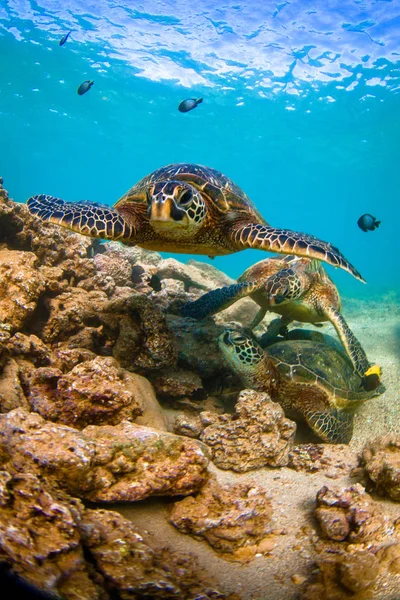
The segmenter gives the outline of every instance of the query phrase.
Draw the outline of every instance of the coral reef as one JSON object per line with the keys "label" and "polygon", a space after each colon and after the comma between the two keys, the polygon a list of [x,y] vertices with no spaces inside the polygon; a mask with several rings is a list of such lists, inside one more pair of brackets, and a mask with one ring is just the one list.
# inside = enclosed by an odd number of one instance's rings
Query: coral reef
{"label": "coral reef", "polygon": [[326,485],[317,493],[317,507],[315,513],[324,536],[329,539],[336,541],[346,541],[354,543],[364,542],[384,536],[388,533],[389,523],[385,518],[378,504],[373,502],[371,498],[359,483],[349,488],[342,490],[329,489]]}
{"label": "coral reef", "polygon": [[74,496],[95,502],[138,501],[153,495],[171,495],[190,494],[199,489],[208,479],[207,467],[208,463],[207,448],[199,442],[125,421],[115,426],[104,425],[100,426],[91,425],[80,431],[70,427],[46,421],[36,413],[28,413],[22,409],[16,409],[0,417],[0,459],[4,468],[13,474],[22,469],[38,476],[44,477]]}
{"label": "coral reef", "polygon": [[[211,265],[191,260],[185,264],[142,249],[86,238],[32,217],[24,205],[11,201],[0,180],[0,561],[32,584],[67,600],[127,598],[228,599],[272,597],[277,600],[309,599],[397,600],[400,587],[400,553],[398,508],[392,501],[399,501],[399,440],[393,434],[366,444],[359,464],[356,448],[314,443],[306,437],[306,443],[294,445],[304,434],[266,394],[244,389],[225,364],[216,340],[229,321],[249,324],[259,308],[251,299],[243,299],[218,315],[200,322],[180,316],[180,306],[209,290],[233,281]],[[376,503],[356,481],[386,497]],[[326,483],[333,479],[341,485],[334,488]]]}
{"label": "coral reef", "polygon": [[279,404],[272,402],[267,394],[249,390],[243,390],[238,397],[234,415],[223,414],[219,415],[209,412],[201,413],[201,418],[204,429],[199,438],[210,447],[214,463],[222,469],[231,469],[237,472],[243,472],[268,465],[275,467],[286,466],[289,461],[289,453],[293,445],[296,426],[294,422],[286,419],[283,410]]}
{"label": "coral reef", "polygon": [[357,484],[346,489],[322,487],[317,494],[315,514],[322,532],[322,541],[316,541],[318,556],[316,563],[318,568],[316,578],[307,587],[302,596],[302,600],[339,600],[349,598],[361,598],[363,592],[368,590],[368,597],[373,597],[373,589],[378,587],[379,579],[386,577],[392,580],[394,587],[386,591],[388,597],[392,597],[391,592],[398,587],[392,576],[399,574],[400,532],[397,521],[393,522],[365,491],[361,485]]}
{"label": "coral reef", "polygon": [[12,475],[4,470],[0,472],[0,560],[9,560],[15,572],[37,588],[53,593],[67,600],[81,598],[97,600],[109,600],[117,594],[120,599],[133,597],[190,599],[199,598],[210,599],[227,598],[213,588],[205,575],[200,573],[193,556],[188,556],[147,544],[129,521],[116,512],[98,509],[86,509],[80,501],[70,497],[58,489],[44,484],[42,478],[26,473]]}
{"label": "coral reef", "polygon": [[400,435],[388,434],[369,443],[364,449],[362,453],[361,459],[363,467],[370,481],[380,495],[387,496],[395,501],[400,502]]}
{"label": "coral reef", "polygon": [[254,483],[238,484],[223,486],[219,485],[215,480],[210,480],[195,497],[189,496],[175,504],[170,515],[170,521],[183,533],[187,533],[199,538],[203,538],[217,551],[230,554],[239,560],[253,558],[257,551],[257,546],[271,531],[270,525],[272,510],[268,496],[265,490]]}

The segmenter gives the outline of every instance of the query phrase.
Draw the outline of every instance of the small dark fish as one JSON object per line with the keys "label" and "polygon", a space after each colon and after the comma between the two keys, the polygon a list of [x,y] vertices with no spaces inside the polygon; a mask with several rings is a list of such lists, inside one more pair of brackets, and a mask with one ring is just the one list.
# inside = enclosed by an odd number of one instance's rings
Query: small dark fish
{"label": "small dark fish", "polygon": [[369,231],[373,231],[374,229],[378,228],[381,223],[381,221],[377,221],[375,217],[374,217],[370,214],[364,214],[358,219],[357,223],[361,230],[365,232]]}
{"label": "small dark fish", "polygon": [[61,38],[59,42],[59,45],[62,46],[65,44],[69,36],[72,32],[72,30],[71,30]]}
{"label": "small dark fish", "polygon": [[82,95],[86,93],[91,88],[94,83],[94,81],[86,80],[80,84],[77,90],[78,95]]}
{"label": "small dark fish", "polygon": [[179,104],[178,109],[180,112],[185,113],[190,111],[197,107],[198,105],[202,103],[203,99],[203,98],[196,99],[192,98],[188,98],[190,99],[186,99]]}

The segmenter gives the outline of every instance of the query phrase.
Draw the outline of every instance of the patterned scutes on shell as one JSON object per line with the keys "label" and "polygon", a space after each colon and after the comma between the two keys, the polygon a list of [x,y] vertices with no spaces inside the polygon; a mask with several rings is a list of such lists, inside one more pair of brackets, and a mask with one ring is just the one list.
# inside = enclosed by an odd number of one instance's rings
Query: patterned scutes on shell
{"label": "patterned scutes on shell", "polygon": [[121,200],[128,202],[132,197],[145,199],[146,192],[149,187],[155,183],[167,180],[184,181],[191,185],[201,192],[204,192],[204,198],[207,202],[208,198],[217,205],[222,204],[226,205],[226,208],[245,210],[257,216],[257,221],[264,222],[264,220],[251,201],[243,191],[230,179],[220,172],[209,167],[185,163],[178,163],[165,166],[157,170],[145,177],[133,186]]}
{"label": "patterned scutes on shell", "polygon": [[344,399],[354,400],[372,397],[381,393],[379,389],[369,392],[360,388],[361,381],[359,377],[354,371],[352,365],[346,356],[331,346],[324,344],[317,344],[313,341],[302,340],[298,341],[294,340],[274,343],[266,349],[267,353],[274,361],[279,370],[286,378],[299,383],[315,384],[322,387],[328,394],[329,400],[334,396]]}

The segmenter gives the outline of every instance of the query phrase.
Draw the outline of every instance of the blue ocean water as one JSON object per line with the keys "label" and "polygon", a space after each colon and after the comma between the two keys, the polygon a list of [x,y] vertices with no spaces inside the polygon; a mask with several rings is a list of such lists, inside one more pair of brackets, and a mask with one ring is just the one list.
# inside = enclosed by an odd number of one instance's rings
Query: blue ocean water
{"label": "blue ocean water", "polygon": [[[307,232],[336,244],[367,280],[366,286],[344,273],[327,268],[343,293],[355,297],[400,293],[399,257],[400,73],[400,0],[283,1],[229,0],[223,3],[206,0],[194,2],[165,0],[120,3],[116,0],[0,0],[0,173],[12,198],[23,203],[32,194],[47,193],[69,200],[85,199],[112,204],[139,179],[164,164],[187,161],[208,165],[224,172],[246,191],[271,225]],[[214,259],[213,264],[234,278],[266,253],[248,251]],[[378,230],[364,234],[356,225],[359,215],[370,212],[383,222]],[[176,106],[187,97],[204,97],[203,103],[190,113],[181,114]],[[85,79],[95,80],[92,89],[82,97],[77,94],[77,87]],[[63,47],[59,46],[60,37],[72,28],[71,36]]]}

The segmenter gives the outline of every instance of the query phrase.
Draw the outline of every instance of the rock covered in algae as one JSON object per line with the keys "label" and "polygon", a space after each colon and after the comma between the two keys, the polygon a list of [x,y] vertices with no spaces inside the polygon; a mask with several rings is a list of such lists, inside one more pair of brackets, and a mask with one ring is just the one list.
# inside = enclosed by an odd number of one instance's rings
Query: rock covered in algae
{"label": "rock covered in algae", "polygon": [[12,474],[0,469],[0,559],[11,565],[13,572],[40,590],[49,592],[67,600],[81,598],[95,600],[109,600],[114,597],[123,598],[144,597],[148,598],[193,600],[200,597],[209,600],[227,597],[215,590],[197,565],[194,556],[176,553],[170,548],[160,548],[145,541],[130,521],[113,511],[98,509],[86,509],[80,501],[51,486],[41,478],[29,473]]}
{"label": "rock covered in algae", "polygon": [[286,418],[283,409],[279,404],[272,402],[268,394],[258,392],[251,390],[243,390],[239,395],[234,415],[226,414],[218,415],[208,412],[201,413],[204,430],[199,438],[210,447],[214,463],[222,469],[231,469],[237,472],[244,472],[248,470],[265,466],[279,467],[287,465],[289,460],[289,453],[293,445],[296,426],[294,422]]}
{"label": "rock covered in algae", "polygon": [[306,444],[297,444],[290,452],[288,466],[294,470],[309,473],[325,472],[326,476],[332,479],[337,479],[350,472],[358,467],[358,457],[356,452],[351,452],[346,444],[320,444],[308,443]]}
{"label": "rock covered in algae", "polygon": [[143,412],[141,404],[134,392],[134,387],[130,386],[129,373],[120,368],[116,360],[110,357],[98,357],[75,366],[72,370],[64,375],[60,370],[49,367],[43,367],[36,370],[29,383],[29,394],[28,398],[32,409],[46,419],[75,427],[80,429],[90,424],[99,425],[103,424],[115,425],[124,420],[132,421]]}
{"label": "rock covered in algae", "polygon": [[69,497],[61,491],[51,490],[35,475],[28,473],[16,473],[12,475],[3,469],[0,473],[0,558],[11,564],[14,572],[39,589],[59,594],[66,598],[101,598],[101,587],[92,580],[80,541],[79,525],[85,508],[80,501]]}
{"label": "rock covered in algae", "polygon": [[106,584],[118,592],[118,597],[123,599],[138,598],[174,598],[178,600],[192,598],[216,599],[225,597],[216,590],[207,586],[207,581],[196,565],[195,557],[175,553],[169,548],[151,548],[138,533],[134,526],[117,512],[99,510],[86,510],[81,524],[82,542],[89,553],[97,571],[102,575]]}
{"label": "rock covered in algae", "polygon": [[21,469],[50,480],[73,496],[96,502],[138,501],[153,495],[185,495],[198,491],[208,478],[207,466],[208,460],[206,447],[199,442],[125,421],[116,426],[88,426],[82,431],[46,421],[37,414],[17,409],[0,416],[0,457],[5,469],[13,473]]}
{"label": "rock covered in algae", "polygon": [[[361,598],[371,598],[370,589],[376,583],[379,573],[379,562],[373,553],[362,549],[356,549],[351,552],[338,552],[335,557],[330,556],[325,556],[317,561],[316,564],[318,571],[316,581],[310,584],[301,596],[301,600],[361,600]],[[386,596],[377,596],[383,599]],[[366,596],[361,593],[367,592]]]}
{"label": "rock covered in algae", "polygon": [[301,596],[301,600],[337,600],[374,598],[395,600],[398,596],[400,567],[400,541],[398,528],[391,518],[383,513],[382,509],[365,491],[361,485],[357,484],[348,488],[331,487],[325,486],[317,492],[315,515],[321,528],[322,536],[321,541],[313,540],[317,551],[316,568],[304,592]]}
{"label": "rock covered in algae", "polygon": [[317,506],[315,514],[324,535],[328,538],[335,541],[346,541],[354,543],[365,542],[371,540],[376,540],[387,534],[391,524],[385,517],[379,505],[368,495],[359,483],[346,489],[322,487],[317,496]]}
{"label": "rock covered in algae", "polygon": [[270,501],[265,489],[253,483],[241,483],[222,486],[212,479],[201,490],[196,496],[189,496],[179,502],[175,503],[170,515],[170,520],[177,529],[183,533],[190,534],[200,539],[204,539],[218,552],[241,555],[236,551],[245,546],[253,548],[253,557],[256,551],[256,545],[270,533],[271,529],[270,524],[272,513]]}
{"label": "rock covered in algae", "polygon": [[39,262],[36,256],[32,252],[16,251],[11,252],[6,249],[0,249],[0,323],[9,325],[12,333],[22,328],[28,318],[31,317],[35,310],[39,299],[45,290],[45,279],[37,269]]}
{"label": "rock covered in algae", "polygon": [[365,446],[361,456],[362,464],[367,475],[379,494],[386,496],[395,501],[400,502],[400,435],[388,434],[369,443]]}

